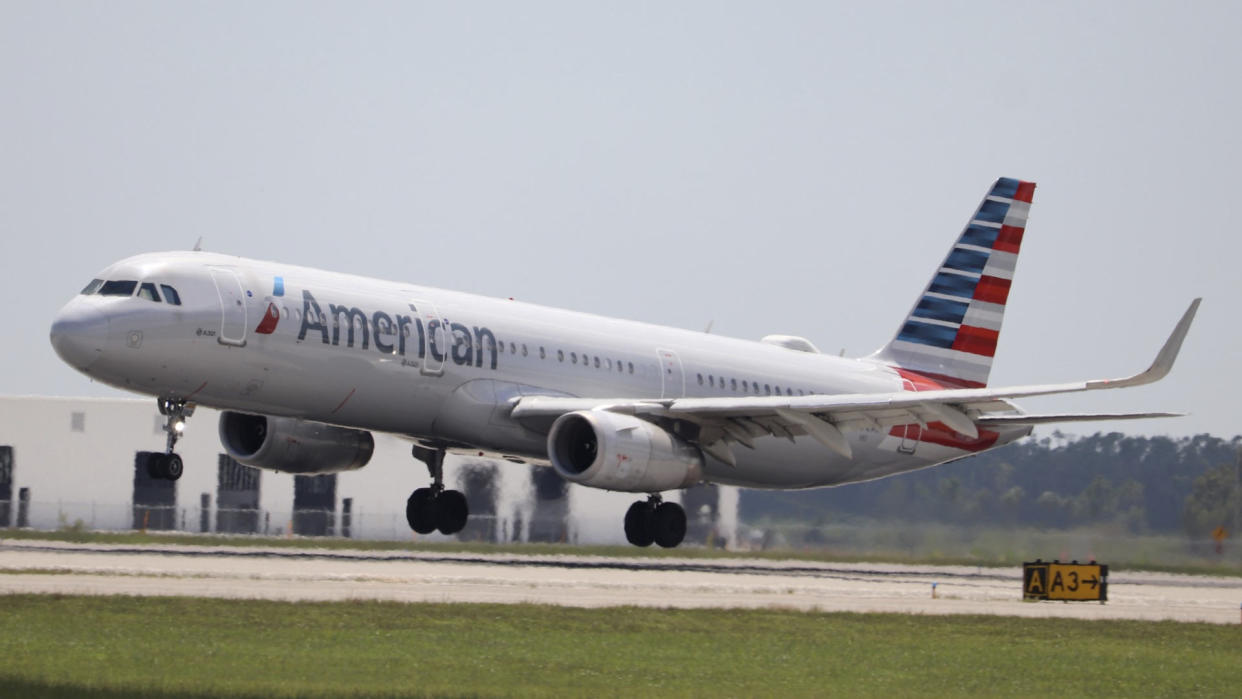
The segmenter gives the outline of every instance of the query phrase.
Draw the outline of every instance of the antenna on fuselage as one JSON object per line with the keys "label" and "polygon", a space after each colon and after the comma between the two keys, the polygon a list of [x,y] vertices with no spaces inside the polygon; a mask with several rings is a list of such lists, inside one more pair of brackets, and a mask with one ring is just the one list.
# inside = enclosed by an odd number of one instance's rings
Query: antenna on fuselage
{"label": "antenna on fuselage", "polygon": [[193,251],[198,252],[202,251],[202,246],[203,238],[201,235],[197,240],[192,250]]}
{"label": "antenna on fuselage", "polygon": [[705,334],[710,334],[714,323],[714,319],[708,321],[708,323],[704,331]]}

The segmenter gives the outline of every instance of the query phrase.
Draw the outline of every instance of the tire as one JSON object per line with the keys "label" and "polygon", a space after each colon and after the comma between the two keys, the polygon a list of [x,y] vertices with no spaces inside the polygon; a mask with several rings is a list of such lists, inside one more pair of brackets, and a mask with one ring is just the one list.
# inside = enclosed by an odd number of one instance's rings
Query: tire
{"label": "tire", "polygon": [[635,546],[644,547],[650,546],[654,540],[654,514],[652,506],[647,501],[639,501],[632,504],[625,515],[624,526],[627,541]]}
{"label": "tire", "polygon": [[463,493],[455,490],[448,490],[441,493],[436,500],[436,512],[437,528],[442,534],[451,535],[460,532],[466,525],[468,518],[468,503]]}
{"label": "tire", "polygon": [[159,452],[147,452],[147,472],[150,479],[155,480],[160,480],[164,478],[164,472],[163,468],[164,454]]}
{"label": "tire", "polygon": [[408,524],[413,531],[420,534],[429,534],[436,530],[436,502],[433,491],[429,488],[419,488],[413,492],[407,502],[407,508],[406,512]]}
{"label": "tire", "polygon": [[655,543],[664,548],[672,548],[677,546],[684,540],[687,525],[685,511],[679,504],[670,502],[663,502],[654,511],[654,537]]}
{"label": "tire", "polygon": [[164,478],[171,481],[175,481],[179,479],[183,472],[183,462],[180,456],[175,453],[163,455],[163,464],[162,469]]}

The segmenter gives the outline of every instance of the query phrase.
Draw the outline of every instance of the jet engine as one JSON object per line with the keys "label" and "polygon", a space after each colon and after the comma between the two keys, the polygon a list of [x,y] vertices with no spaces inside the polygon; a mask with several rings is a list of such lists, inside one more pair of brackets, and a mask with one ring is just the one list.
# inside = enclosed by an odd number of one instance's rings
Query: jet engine
{"label": "jet engine", "polygon": [[320,474],[356,470],[367,464],[374,452],[374,440],[369,432],[339,427],[292,418],[266,416],[224,411],[219,418],[219,434],[223,447],[230,457],[245,465],[296,474]]}
{"label": "jet engine", "polygon": [[592,487],[618,491],[649,493],[686,487],[702,480],[702,456],[699,450],[654,424],[633,416],[598,410],[565,413],[554,422],[548,437],[548,449],[552,465],[567,480]]}

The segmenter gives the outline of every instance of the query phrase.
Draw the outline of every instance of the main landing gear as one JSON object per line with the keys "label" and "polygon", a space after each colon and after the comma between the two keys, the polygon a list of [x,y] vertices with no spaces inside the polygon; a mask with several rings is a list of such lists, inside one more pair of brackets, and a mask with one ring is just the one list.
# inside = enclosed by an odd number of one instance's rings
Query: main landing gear
{"label": "main landing gear", "polygon": [[415,445],[412,449],[414,458],[426,464],[433,481],[431,487],[416,489],[408,499],[406,513],[408,523],[412,530],[420,534],[429,534],[437,530],[446,535],[455,534],[463,529],[468,519],[468,505],[464,494],[455,490],[445,490],[443,483],[443,462],[446,452],[442,449],[431,449]]}
{"label": "main landing gear", "polygon": [[194,406],[183,400],[158,399],[159,412],[167,418],[164,428],[168,435],[165,453],[154,452],[149,454],[147,463],[148,475],[153,479],[179,480],[183,471],[183,463],[181,457],[174,452],[175,445],[184,430],[186,419],[194,413]]}
{"label": "main landing gear", "polygon": [[664,548],[675,547],[682,542],[686,533],[686,517],[684,509],[677,503],[663,501],[659,494],[651,494],[646,501],[639,501],[632,504],[625,516],[624,525],[626,537],[630,544],[642,547],[650,546],[653,542]]}

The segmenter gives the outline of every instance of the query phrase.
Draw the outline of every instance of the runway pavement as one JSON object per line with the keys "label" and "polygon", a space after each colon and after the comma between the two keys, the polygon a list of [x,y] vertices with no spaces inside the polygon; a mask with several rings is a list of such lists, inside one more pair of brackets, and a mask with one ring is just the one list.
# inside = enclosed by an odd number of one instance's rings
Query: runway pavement
{"label": "runway pavement", "polygon": [[724,559],[612,558],[589,556],[449,553],[166,545],[141,546],[0,540],[0,593],[164,595],[291,600],[344,600],[369,599],[420,602],[534,603],[584,607],[627,605],[690,608],[784,608],[806,610],[932,614],[984,614],[1091,619],[1171,620],[1239,624],[1242,614],[1242,578],[1117,571],[1109,577],[1109,603],[1022,602],[1020,569],[862,563],[858,564],[735,558]]}

